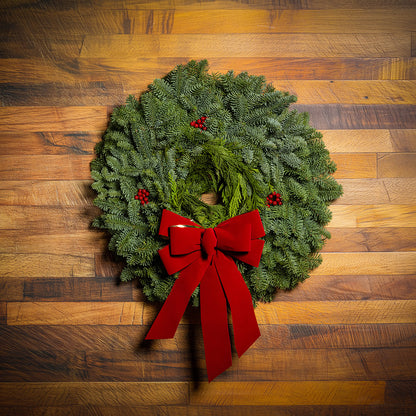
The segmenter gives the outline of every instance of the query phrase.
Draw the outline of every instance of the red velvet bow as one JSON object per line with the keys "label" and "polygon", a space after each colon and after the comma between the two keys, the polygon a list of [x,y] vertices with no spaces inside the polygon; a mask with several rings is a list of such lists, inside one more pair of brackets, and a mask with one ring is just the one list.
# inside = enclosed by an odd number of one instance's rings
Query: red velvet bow
{"label": "red velvet bow", "polygon": [[192,221],[165,209],[162,214],[159,235],[169,238],[169,245],[158,251],[169,275],[180,271],[180,274],[163,306],[145,339],[158,339],[173,338],[191,296],[200,283],[201,324],[203,335],[208,377],[209,382],[231,366],[232,361],[230,339],[228,330],[227,299],[230,306],[233,324],[236,349],[240,357],[260,335],[252,304],[252,297],[232,257],[258,268],[265,241],[258,239],[265,235],[260,216],[257,210],[231,218],[221,223],[217,227],[205,229]]}

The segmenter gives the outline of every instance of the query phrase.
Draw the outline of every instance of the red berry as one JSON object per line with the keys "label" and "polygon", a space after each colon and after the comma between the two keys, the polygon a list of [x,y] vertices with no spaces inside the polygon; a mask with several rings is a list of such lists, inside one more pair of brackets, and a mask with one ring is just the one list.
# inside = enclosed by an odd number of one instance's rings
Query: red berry
{"label": "red berry", "polygon": [[147,202],[148,202],[148,198],[146,197],[144,197],[144,201]]}
{"label": "red berry", "polygon": [[208,129],[206,128],[208,127],[204,126],[201,128],[205,131]]}
{"label": "red berry", "polygon": [[270,204],[268,204],[267,207],[270,208]]}
{"label": "red berry", "polygon": [[198,119],[197,122],[199,125],[201,123],[201,119]]}
{"label": "red berry", "polygon": [[282,195],[280,193],[276,193],[277,197],[280,197]]}
{"label": "red berry", "polygon": [[142,200],[141,203],[143,205],[146,203]]}
{"label": "red berry", "polygon": [[281,205],[282,205],[282,201],[279,201],[278,204]]}
{"label": "red berry", "polygon": [[149,196],[150,194],[150,192],[148,191],[144,191],[146,192],[146,196]]}
{"label": "red berry", "polygon": [[138,195],[135,195],[134,197],[137,201],[139,199]]}
{"label": "red berry", "polygon": [[194,126],[194,121],[191,121],[190,124],[190,126]]}
{"label": "red berry", "polygon": [[205,116],[201,117],[201,119],[204,123],[207,118],[206,116]]}
{"label": "red berry", "polygon": [[277,205],[277,201],[273,201],[273,205]]}

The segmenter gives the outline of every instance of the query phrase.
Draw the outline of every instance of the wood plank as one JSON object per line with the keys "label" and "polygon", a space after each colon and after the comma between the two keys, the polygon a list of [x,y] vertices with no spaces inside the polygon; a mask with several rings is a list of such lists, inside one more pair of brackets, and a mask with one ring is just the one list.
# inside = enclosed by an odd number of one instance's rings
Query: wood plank
{"label": "wood plank", "polygon": [[416,131],[410,130],[398,129],[400,130],[392,130],[390,131],[395,151],[402,152],[416,152]]}
{"label": "wood plank", "polygon": [[[364,301],[314,301],[292,302],[275,302],[267,304],[260,304],[255,310],[257,319],[259,324],[324,324],[396,323],[416,323],[415,309],[416,305],[416,300],[375,300],[370,302]],[[160,308],[139,302],[8,302],[7,307],[7,325],[139,325],[143,324],[148,325],[152,323]],[[183,323],[199,319],[196,310],[190,310],[183,319]]]}
{"label": "wood plank", "polygon": [[[21,180],[15,181],[1,180],[0,185],[0,205],[9,205],[32,206],[39,205],[80,206],[92,206],[96,193],[91,188],[92,180]],[[343,187],[344,194],[333,203],[340,205],[359,204],[382,204],[386,203],[395,204],[416,204],[416,183],[413,178],[384,178],[380,179],[339,179],[338,181]],[[357,158],[351,157],[346,159],[352,164]],[[342,163],[339,169],[343,170]]]}
{"label": "wood plank", "polygon": [[416,129],[416,106],[410,105],[377,105],[367,106],[363,105],[335,104],[326,105],[322,104],[311,105],[295,104],[291,107],[301,112],[309,112],[311,124],[316,128],[325,130],[332,129]]}
{"label": "wood plank", "polygon": [[[91,188],[92,181],[77,181],[25,180],[20,180],[16,181],[0,181],[0,205],[21,205],[25,206],[44,205],[75,206],[92,206],[92,202],[97,194]],[[74,160],[67,158],[67,160]]]}
{"label": "wood plank", "polygon": [[[130,94],[136,95],[141,91],[145,90],[153,78],[138,78],[137,75],[125,77],[119,76],[117,80],[109,80],[84,83],[79,82],[64,84],[53,82],[30,84],[16,84],[12,82],[1,84],[0,101],[3,106],[22,106],[27,104],[27,95],[31,94],[31,106],[96,106],[105,105],[112,106],[124,104],[126,97]],[[408,80],[380,81],[376,80],[364,81],[359,80],[347,81],[289,80],[269,79],[278,90],[287,91],[298,97],[298,104],[302,105],[317,104],[353,104],[366,105],[395,104],[408,105],[415,104],[416,100],[411,92],[415,89],[416,81]]]}
{"label": "wood plank", "polygon": [[198,390],[191,392],[190,405],[208,405],[213,406],[236,405],[242,406],[247,405],[291,405],[295,404],[300,405],[345,405],[380,404],[384,403],[385,382],[380,381],[368,382],[349,381],[341,382],[310,382],[306,381],[296,382],[230,382],[200,383]]}
{"label": "wood plank", "polygon": [[[100,214],[100,210],[95,207],[34,207],[12,206],[2,206],[0,213],[0,230],[23,230],[27,232],[43,235],[44,234],[50,234],[75,233],[80,230],[88,230],[93,219]],[[99,232],[96,237],[100,238]]]}
{"label": "wood plank", "polygon": [[[62,180],[83,180],[91,178],[90,169],[90,163],[94,156],[88,155],[28,155],[23,157],[20,155],[0,155],[0,179],[8,181],[17,179],[22,180],[51,180],[55,179]],[[91,191],[87,192],[91,195]]]}
{"label": "wood plank", "polygon": [[[225,380],[230,381],[305,381],[339,381],[350,380],[359,381],[385,379],[412,380],[416,364],[414,358],[415,348],[367,349],[308,349],[282,350],[270,349],[261,351],[250,349],[234,363],[232,368],[225,374],[218,377],[217,381]],[[23,351],[0,353],[2,368],[2,378],[3,382],[22,381],[28,382],[75,381],[87,380],[91,382],[121,379],[126,382],[137,381],[190,381],[192,362],[183,351],[153,351],[147,360],[139,361],[132,350],[116,350],[108,352],[96,351],[91,352],[75,351],[51,351],[27,349]],[[193,351],[196,361],[196,370],[202,374],[206,372],[202,344],[197,351]],[[22,360],[22,354],[26,359]]]}
{"label": "wood plank", "polygon": [[45,35],[25,34],[16,33],[12,30],[5,33],[8,33],[0,38],[0,59],[5,58],[7,59],[12,58],[43,58],[47,60],[53,60],[57,57],[78,57],[83,41],[83,35],[69,35],[62,33],[51,38]]}
{"label": "wood plank", "polygon": [[[229,0],[213,0],[204,4],[204,10],[219,9],[245,9],[290,10],[314,10],[335,8],[346,9],[370,9],[379,8],[397,10],[395,9],[413,7],[415,3],[411,0],[369,0],[363,3],[359,0],[301,0],[296,2],[288,1],[281,1],[277,4],[272,0],[247,0],[243,2],[237,2]],[[172,4],[171,0],[144,0],[139,1],[135,0],[124,0],[121,5],[110,0],[90,1],[92,0],[79,0],[75,3],[70,0],[61,0],[59,1],[52,1],[47,5],[56,10],[77,10],[81,12],[92,7],[93,5],[94,9],[113,9],[117,10],[121,8],[128,10],[167,9],[172,9]],[[26,0],[3,0],[0,5],[0,9],[19,8],[23,6],[27,6]],[[186,0],[175,0],[175,8],[180,10],[185,9],[202,10],[199,3],[190,3]]]}
{"label": "wood plank", "polygon": [[110,382],[66,383],[0,383],[0,401],[3,406],[15,406],[17,402],[19,406],[58,406],[63,404],[67,406],[72,405],[102,405],[113,406],[136,405],[166,405],[186,404],[188,400],[188,383],[171,383]]}
{"label": "wood plank", "polygon": [[416,272],[416,252],[369,252],[365,253],[322,253],[323,260],[322,264],[312,272],[312,274],[327,275],[352,275],[375,274],[411,274]]}
{"label": "wood plank", "polygon": [[377,155],[374,153],[346,154],[341,154],[337,153],[330,156],[335,163],[336,163],[337,169],[333,176],[338,179],[351,178],[349,179],[362,178],[377,178]]}
{"label": "wood plank", "polygon": [[[101,253],[105,252],[109,239],[108,235],[103,232],[96,230],[87,230],[88,224],[85,224],[84,231],[81,230],[73,232],[61,230],[61,233],[55,233],[51,229],[49,235],[47,229],[43,230],[42,226],[36,227],[30,233],[16,232],[16,230],[1,230],[0,248],[0,252],[5,253],[29,253],[33,254],[52,253],[60,255],[70,254],[77,255],[85,255],[92,256],[97,253]],[[96,267],[100,266],[96,259]]]}
{"label": "wood plank", "polygon": [[95,275],[94,266],[94,259],[90,256],[75,255],[69,254],[64,255],[48,254],[10,254],[0,253],[0,277],[17,276],[44,277],[54,276],[59,277],[92,277]]}
{"label": "wood plank", "polygon": [[[261,337],[249,348],[257,353],[265,350],[328,349],[351,349],[398,348],[411,348],[415,346],[416,324],[403,324],[311,325],[291,325],[274,324],[260,326]],[[71,345],[71,351],[96,352],[126,351],[133,353],[137,346],[149,331],[149,326],[118,326],[102,325],[96,326],[90,325],[74,326],[35,325],[37,326],[4,326],[0,328],[2,339],[0,346],[0,354],[16,351],[63,351],[68,352],[68,345]],[[174,339],[156,340],[148,346],[150,352],[164,352],[177,351],[182,352],[186,358],[192,349],[198,355],[203,352],[203,342],[199,329],[194,326],[179,325]],[[190,334],[193,330],[198,333],[192,345],[190,341]]]}
{"label": "wood plank", "polygon": [[6,302],[0,302],[0,326],[2,325],[6,325],[7,323],[7,306]]}
{"label": "wood plank", "polygon": [[[374,323],[416,323],[416,317],[415,310],[416,304],[416,300],[375,300],[373,301],[329,301],[315,302],[311,301],[297,302],[275,302],[268,304],[259,304],[255,310],[256,316],[259,324],[270,324],[274,323],[287,324],[351,324]],[[8,308],[8,325],[10,317]]]}
{"label": "wood plank", "polygon": [[388,228],[379,227],[375,228],[327,228],[331,233],[331,238],[326,242],[322,252],[360,252],[379,251],[383,252],[414,251],[416,250],[416,228],[408,228],[404,227],[398,228]]}
{"label": "wood plank", "polygon": [[142,302],[8,302],[7,307],[8,318],[7,325],[35,325],[39,324],[48,325],[139,325],[143,324],[143,308],[144,306]]}
{"label": "wood plank", "polygon": [[[27,155],[23,157],[20,155],[0,155],[0,180],[9,181],[17,180],[25,180],[91,180],[90,163],[94,156],[90,155]],[[373,178],[377,177],[377,157],[375,153],[366,153],[364,154],[337,154],[331,155],[337,166],[337,171],[334,176],[337,178]]]}
{"label": "wood plank", "polygon": [[274,298],[275,302],[285,301],[290,302],[313,301],[339,301],[366,300],[370,301],[377,300],[397,300],[416,299],[416,275],[389,275],[382,274],[378,275],[314,275],[299,285],[294,289],[289,291],[279,290]]}
{"label": "wood plank", "polygon": [[378,177],[407,177],[416,178],[416,153],[396,153],[392,154],[386,153],[378,154],[377,165]]}
{"label": "wood plank", "polygon": [[[351,129],[347,130],[326,130],[322,131],[324,141],[327,148],[331,153],[342,153],[361,152],[365,153],[378,152],[399,152],[403,149],[416,149],[416,130],[398,130],[376,129],[366,129],[356,130]],[[404,141],[407,143],[402,143]]]}
{"label": "wood plank", "polygon": [[330,207],[333,217],[328,226],[336,228],[375,227],[407,227],[412,228],[416,227],[416,221],[415,217],[416,207],[413,205],[385,205],[334,205]]}
{"label": "wood plank", "polygon": [[89,155],[93,154],[95,144],[99,142],[101,138],[99,133],[85,132],[31,132],[9,133],[0,131],[0,155]]}
{"label": "wood plank", "polygon": [[[234,416],[237,414],[240,416],[313,416],[319,415],[347,416],[397,416],[412,415],[416,409],[412,404],[404,405],[385,405],[353,406],[326,406],[309,405],[303,406],[294,405],[284,406],[227,406],[215,407],[216,416]],[[187,416],[208,416],[212,415],[212,406],[189,406]],[[115,415],[115,413],[103,413],[103,416]],[[169,412],[166,416],[170,416]]]}
{"label": "wood plank", "polygon": [[139,57],[152,57],[161,56],[168,57],[185,56],[200,59],[222,56],[237,57],[262,57],[266,56],[299,57],[410,57],[410,37],[406,33],[354,34],[317,34],[255,34],[225,34],[217,35],[213,34],[157,35],[86,35],[79,56],[83,58],[103,58],[107,57],[122,58],[127,55],[133,55]]}
{"label": "wood plank", "polygon": [[356,80],[352,81],[338,80],[340,81],[328,80],[322,81],[318,80],[314,81],[304,80],[275,80],[273,83],[278,90],[288,91],[292,94],[298,97],[297,103],[302,104],[364,104],[368,105],[381,104],[415,104],[416,102],[414,91],[416,86],[416,82],[400,80],[392,81],[379,80],[369,81],[362,81]]}
{"label": "wood plank", "polygon": [[386,388],[386,392],[385,396],[386,402],[395,404],[399,403],[404,404],[410,404],[414,405],[414,399],[416,396],[416,381],[405,383],[407,382],[392,380],[387,383]]}
{"label": "wood plank", "polygon": [[282,10],[278,13],[260,9],[238,10],[217,9],[207,10],[201,14],[200,10],[181,10],[169,8],[168,10],[130,10],[127,14],[125,10],[95,9],[87,9],[81,14],[71,10],[47,10],[43,9],[5,10],[0,19],[0,24],[13,26],[18,33],[46,34],[52,37],[63,33],[77,35],[90,34],[97,35],[120,34],[192,34],[201,32],[201,26],[209,27],[209,33],[368,33],[385,32],[385,27],[389,28],[390,33],[416,30],[416,11],[412,8],[396,10],[394,14],[384,9],[360,10],[351,10],[347,13],[343,10],[336,9],[320,10]]}
{"label": "wood plank", "polygon": [[[0,59],[0,83],[22,84],[29,86],[52,83],[58,86],[65,87],[75,86],[84,87],[89,83],[102,81],[114,86],[123,81],[122,89],[124,92],[124,82],[133,83],[138,92],[145,89],[153,79],[162,77],[177,65],[186,63],[187,59],[183,57],[158,57],[141,59],[127,56],[122,59],[104,58],[83,58],[46,60],[33,58],[29,59]],[[222,57],[213,57],[209,59],[210,71],[225,73],[232,69],[237,73],[245,71],[257,75],[264,75],[267,80],[339,80],[412,80],[416,78],[416,59],[403,57],[387,58],[308,58],[260,57],[256,58]],[[95,86],[103,92],[99,84]]]}
{"label": "wood plank", "polygon": [[341,179],[337,181],[342,185],[344,194],[333,203],[340,205],[357,204],[355,205],[378,204],[405,204],[410,203],[412,204],[416,202],[416,181],[412,178],[383,178],[379,179]]}
{"label": "wood plank", "polygon": [[103,131],[106,126],[110,110],[106,106],[84,107],[53,107],[45,106],[43,107],[29,106],[23,107],[0,107],[0,130],[3,132],[30,132],[49,131],[60,132],[65,131],[69,132],[76,131]]}
{"label": "wood plank", "polygon": [[0,287],[0,300],[11,301],[101,301],[128,301],[145,300],[143,295],[137,296],[137,290],[133,291],[133,287],[138,282],[123,282],[122,285],[116,276],[106,277],[78,277],[74,279],[66,277],[31,277],[7,276],[1,278]]}

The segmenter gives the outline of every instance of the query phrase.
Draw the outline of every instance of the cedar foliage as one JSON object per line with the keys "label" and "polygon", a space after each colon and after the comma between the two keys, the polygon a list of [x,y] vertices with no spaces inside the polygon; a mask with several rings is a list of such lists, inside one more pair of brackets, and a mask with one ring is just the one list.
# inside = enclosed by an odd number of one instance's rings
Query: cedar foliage
{"label": "cedar foliage", "polygon": [[[167,209],[195,221],[205,227],[213,227],[224,220],[258,208],[266,233],[261,265],[256,269],[243,263],[237,263],[254,301],[271,301],[276,289],[290,289],[308,277],[309,272],[321,263],[319,251],[330,234],[323,227],[332,219],[328,204],[342,194],[341,186],[329,175],[337,169],[322,141],[322,135],[310,126],[307,114],[289,110],[296,97],[274,89],[262,76],[251,76],[245,73],[208,74],[206,60],[178,66],[162,79],[156,79],[139,99],[129,96],[126,104],[114,110],[102,141],[96,145],[97,158],[91,163],[92,186],[98,195],[94,202],[104,213],[92,223],[111,232],[109,248],[127,260],[121,275],[122,280],[138,279],[146,296],[151,300],[165,301],[177,276],[168,276],[157,252],[167,243],[157,236],[162,210]],[[201,194],[211,191],[219,195],[220,203],[211,207],[200,200]],[[268,208],[265,203],[267,195],[274,191],[280,192],[283,204]],[[150,192],[149,203],[145,205],[134,199],[137,190],[143,188]],[[206,115],[206,132],[190,126],[190,122]],[[193,304],[198,306],[198,289],[193,295]]]}

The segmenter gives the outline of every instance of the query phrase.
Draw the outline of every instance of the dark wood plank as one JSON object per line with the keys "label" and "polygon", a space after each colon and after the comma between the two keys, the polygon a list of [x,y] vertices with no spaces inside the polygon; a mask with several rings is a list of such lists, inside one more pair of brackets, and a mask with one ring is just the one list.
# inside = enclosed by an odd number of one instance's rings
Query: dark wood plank
{"label": "dark wood plank", "polygon": [[[13,206],[3,206],[0,211],[0,230],[24,230],[27,232],[39,234],[59,234],[68,232],[73,233],[82,230],[88,230],[93,219],[100,214],[100,210],[95,207],[35,207]],[[100,240],[100,233],[95,234]]]}
{"label": "dark wood plank", "polygon": [[14,133],[0,132],[0,155],[88,155],[93,154],[95,144],[100,141],[101,137],[100,133],[84,132],[28,132]]}
{"label": "dark wood plank", "polygon": [[295,104],[292,106],[301,112],[309,112],[311,123],[316,129],[416,129],[416,106],[410,105],[375,105],[371,106],[342,104],[336,105],[305,105]]}
{"label": "dark wood plank", "polygon": [[393,380],[386,383],[386,393],[385,397],[386,403],[415,405],[416,389],[416,381],[412,381],[406,382]]}
{"label": "dark wood plank", "polygon": [[[34,351],[68,351],[68,346],[71,345],[71,351],[81,351],[93,353],[97,351],[107,352],[116,351],[139,352],[143,355],[148,348],[148,356],[154,351],[164,352],[175,351],[181,351],[189,355],[191,348],[203,352],[202,334],[198,325],[180,325],[174,339],[156,340],[149,345],[141,343],[150,327],[146,326],[67,325],[54,326],[38,325],[36,326],[5,326],[0,329],[2,340],[0,347],[0,353],[10,353],[27,349]],[[416,324],[401,324],[313,325],[295,325],[273,324],[275,325],[260,325],[261,336],[252,347],[255,354],[261,354],[262,350],[287,349],[350,349],[359,348],[363,349],[382,348],[413,348],[416,344]]]}
{"label": "dark wood plank", "polygon": [[17,402],[21,406],[41,406],[80,405],[103,405],[112,406],[135,405],[171,405],[186,404],[188,400],[188,383],[132,383],[114,382],[92,383],[64,383],[0,383],[0,402],[4,406],[14,406]]}
{"label": "dark wood plank", "polygon": [[[7,303],[5,302],[0,301],[0,325],[6,325],[7,321]],[[0,287],[1,289],[1,285]]]}
{"label": "dark wood plank", "polygon": [[79,277],[75,279],[66,276],[62,277],[33,277],[7,276],[1,278],[0,287],[0,300],[11,301],[115,301],[129,301],[144,300],[144,296],[140,293],[140,300],[136,290],[133,294],[133,287],[138,283],[134,282],[120,282],[117,276],[103,277]]}
{"label": "dark wood plank", "polygon": [[388,26],[391,33],[416,30],[416,14],[414,8],[397,9],[395,13],[381,9],[364,10],[366,9],[351,10],[347,13],[341,9],[313,10],[282,10],[279,14],[262,9],[222,9],[206,10],[202,15],[200,9],[194,10],[190,9],[144,10],[130,10],[127,14],[126,10],[96,9],[87,9],[81,14],[71,10],[50,10],[46,9],[4,10],[0,19],[0,25],[14,27],[17,33],[44,34],[53,37],[64,33],[73,35],[144,34],[182,34],[201,33],[201,26],[206,25],[211,33],[350,33],[384,32]]}

